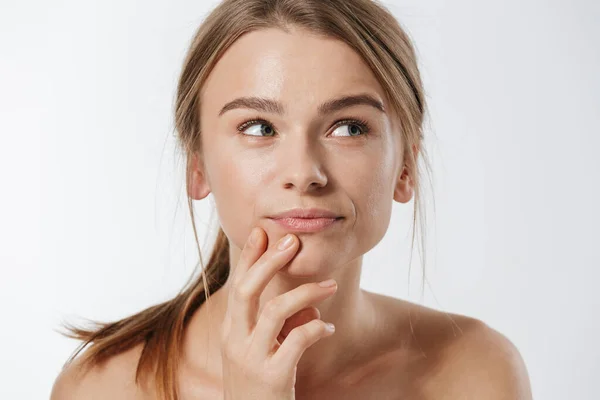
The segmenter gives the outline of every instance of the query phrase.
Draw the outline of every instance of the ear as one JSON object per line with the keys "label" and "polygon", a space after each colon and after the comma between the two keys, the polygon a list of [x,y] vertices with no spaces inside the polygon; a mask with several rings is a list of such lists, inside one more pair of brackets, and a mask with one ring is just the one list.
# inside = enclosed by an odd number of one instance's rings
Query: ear
{"label": "ear", "polygon": [[206,197],[211,191],[209,183],[206,176],[203,159],[198,153],[194,152],[191,157],[188,174],[189,174],[189,180],[187,190],[190,197],[194,200],[200,200]]}
{"label": "ear", "polygon": [[[401,203],[407,203],[412,199],[413,195],[414,187],[413,174],[410,169],[408,165],[404,164],[401,171],[400,175],[397,180],[394,192],[394,200]],[[415,162],[417,159],[418,153],[418,149],[417,145],[412,145]]]}

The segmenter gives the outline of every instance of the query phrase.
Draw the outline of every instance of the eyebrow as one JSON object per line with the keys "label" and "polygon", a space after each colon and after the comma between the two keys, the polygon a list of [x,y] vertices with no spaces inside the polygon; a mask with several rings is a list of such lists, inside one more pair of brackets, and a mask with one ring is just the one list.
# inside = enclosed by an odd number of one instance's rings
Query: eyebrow
{"label": "eyebrow", "polygon": [[[368,94],[365,93],[361,94],[343,96],[339,98],[333,99],[319,105],[318,110],[320,116],[330,113],[349,107],[359,105],[365,105],[370,106],[384,113],[386,112],[382,102]],[[219,113],[219,117],[229,110],[242,108],[253,109],[259,111],[280,114],[285,114],[285,109],[281,103],[271,99],[252,96],[250,97],[240,97],[225,104]]]}

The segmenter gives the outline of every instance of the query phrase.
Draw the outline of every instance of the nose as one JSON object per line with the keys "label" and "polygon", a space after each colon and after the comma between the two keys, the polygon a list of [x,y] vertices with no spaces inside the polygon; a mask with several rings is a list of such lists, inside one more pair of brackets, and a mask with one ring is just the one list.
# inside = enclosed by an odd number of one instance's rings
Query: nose
{"label": "nose", "polygon": [[294,188],[301,193],[314,191],[327,185],[327,177],[323,170],[323,163],[324,155],[321,147],[316,143],[311,142],[307,135],[297,134],[299,135],[289,135],[278,144],[279,157],[278,158],[280,170],[278,174],[281,180],[284,189]]}

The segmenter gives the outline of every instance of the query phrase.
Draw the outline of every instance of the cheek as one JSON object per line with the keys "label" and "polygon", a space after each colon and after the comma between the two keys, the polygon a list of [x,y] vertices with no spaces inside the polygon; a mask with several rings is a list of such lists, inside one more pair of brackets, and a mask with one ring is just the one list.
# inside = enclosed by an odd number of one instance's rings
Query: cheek
{"label": "cheek", "polygon": [[212,164],[211,179],[211,187],[216,210],[223,229],[229,238],[237,242],[236,238],[239,238],[251,230],[251,226],[254,216],[255,204],[258,188],[260,188],[260,178],[251,164],[245,164],[239,160],[220,158]]}
{"label": "cheek", "polygon": [[387,203],[391,203],[391,199],[393,199],[393,188],[391,175],[393,166],[388,155],[382,155],[382,151],[377,151],[367,157],[356,157],[352,163],[352,169],[348,171],[346,162],[345,185],[351,193],[353,200],[356,204],[357,212],[363,214],[365,218],[377,218],[386,208]]}
{"label": "cheek", "polygon": [[368,237],[368,248],[375,246],[384,235],[388,228],[390,222],[393,202],[393,188],[392,179],[390,172],[393,167],[384,162],[374,163],[368,168],[363,169],[360,173],[355,173],[353,177],[354,185],[353,194],[352,194],[356,209],[357,219],[355,229],[359,232],[364,232],[365,238]]}
{"label": "cheek", "polygon": [[387,210],[391,209],[392,199],[393,199],[390,181],[382,167],[373,170],[373,172],[369,177],[368,183],[369,187],[365,189],[366,194],[365,201],[365,211],[366,217],[376,220],[384,216]]}
{"label": "cheek", "polygon": [[219,200],[235,202],[245,201],[249,198],[254,198],[257,191],[264,183],[264,163],[260,159],[239,157],[240,155],[228,155],[221,153],[214,163],[212,174],[215,178],[213,179],[217,187],[215,187],[215,197],[219,197]]}

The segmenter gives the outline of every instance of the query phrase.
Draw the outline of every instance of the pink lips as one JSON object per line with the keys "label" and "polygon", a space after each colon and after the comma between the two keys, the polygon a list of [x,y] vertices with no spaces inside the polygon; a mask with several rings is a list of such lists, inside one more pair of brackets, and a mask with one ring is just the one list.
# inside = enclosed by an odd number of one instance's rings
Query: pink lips
{"label": "pink lips", "polygon": [[295,218],[291,217],[289,218],[285,218],[273,219],[273,221],[277,223],[284,228],[289,231],[294,232],[317,232],[325,229],[329,227],[342,218]]}
{"label": "pink lips", "polygon": [[275,215],[272,215],[271,218],[279,219],[284,218],[338,218],[342,216],[327,209],[317,208],[293,208]]}

